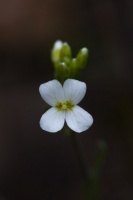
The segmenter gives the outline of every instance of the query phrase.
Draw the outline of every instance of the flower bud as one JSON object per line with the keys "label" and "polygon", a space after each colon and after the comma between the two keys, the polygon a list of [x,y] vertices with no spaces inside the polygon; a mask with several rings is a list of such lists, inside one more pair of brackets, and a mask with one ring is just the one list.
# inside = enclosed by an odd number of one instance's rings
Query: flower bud
{"label": "flower bud", "polygon": [[76,58],[77,63],[77,67],[80,68],[80,69],[85,67],[87,60],[88,56],[88,52],[89,53],[87,48],[82,48],[79,52]]}
{"label": "flower bud", "polygon": [[71,54],[71,49],[69,45],[65,42],[66,43],[63,43],[60,53],[60,56],[61,60],[65,58],[70,59],[71,59],[71,56],[72,52]]}
{"label": "flower bud", "polygon": [[51,57],[53,62],[55,63],[59,61],[60,61],[60,54],[63,44],[63,42],[59,40],[55,42],[51,53]]}

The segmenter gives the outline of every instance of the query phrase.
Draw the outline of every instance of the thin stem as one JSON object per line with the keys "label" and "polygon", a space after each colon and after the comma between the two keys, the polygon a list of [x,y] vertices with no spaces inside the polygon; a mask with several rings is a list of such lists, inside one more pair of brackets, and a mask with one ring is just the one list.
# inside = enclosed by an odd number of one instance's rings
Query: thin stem
{"label": "thin stem", "polygon": [[106,148],[106,143],[103,141],[99,141],[98,146],[98,150],[97,154],[94,159],[92,166],[89,168],[87,168],[87,166],[85,162],[84,155],[81,148],[77,137],[75,133],[71,131],[67,128],[66,129],[64,133],[65,135],[70,137],[72,141],[79,164],[81,171],[81,172],[83,176],[85,189],[84,187],[84,195],[83,199],[86,200],[96,200],[100,198],[101,187],[100,180],[100,172],[103,162],[105,158]]}
{"label": "thin stem", "polygon": [[71,137],[73,145],[74,148],[78,159],[81,170],[85,183],[89,182],[88,181],[88,172],[86,171],[88,171],[86,166],[85,163],[84,159],[80,146],[77,138],[74,132],[71,132]]}

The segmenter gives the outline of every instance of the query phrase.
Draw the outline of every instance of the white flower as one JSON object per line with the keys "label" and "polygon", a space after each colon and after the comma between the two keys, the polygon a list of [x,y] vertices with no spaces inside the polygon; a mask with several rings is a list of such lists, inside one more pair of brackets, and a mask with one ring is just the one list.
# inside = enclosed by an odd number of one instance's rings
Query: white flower
{"label": "white flower", "polygon": [[79,133],[84,131],[88,129],[92,124],[93,123],[93,119],[91,115],[83,109],[77,105],[83,98],[86,92],[86,84],[83,82],[77,80],[71,79],[67,79],[62,86],[59,81],[55,80],[50,81],[46,83],[40,85],[39,90],[40,93],[45,102],[49,104],[49,105],[53,107],[51,108],[43,114],[40,120],[40,127],[44,130],[50,132],[55,132],[60,131],[63,127],[66,119],[66,122],[69,128],[70,128],[74,131]]}

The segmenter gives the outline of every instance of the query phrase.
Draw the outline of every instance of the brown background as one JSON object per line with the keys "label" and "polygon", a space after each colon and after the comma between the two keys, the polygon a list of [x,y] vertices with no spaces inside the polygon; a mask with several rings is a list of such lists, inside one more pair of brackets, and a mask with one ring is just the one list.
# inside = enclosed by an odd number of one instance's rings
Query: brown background
{"label": "brown background", "polygon": [[106,141],[108,148],[101,174],[101,183],[102,189],[101,200],[133,200],[133,124],[132,119],[133,107],[132,54],[133,6],[133,0],[105,0],[62,0],[45,0],[1,0],[0,3],[0,200],[57,200],[82,200],[83,184],[82,178],[76,157],[70,139],[63,136],[59,133],[55,134],[50,134],[41,130],[39,126],[39,120],[45,109],[45,104],[39,95],[38,88],[40,84],[53,79],[53,68],[50,58],[50,51],[55,40],[60,39],[69,43],[72,46],[74,57],[80,48],[87,46],[90,51],[90,55],[86,70],[82,74],[81,79],[87,83],[88,88],[86,96],[80,104],[94,116],[94,125],[87,131],[78,136],[89,165],[90,165],[97,150],[97,143],[101,138]]}

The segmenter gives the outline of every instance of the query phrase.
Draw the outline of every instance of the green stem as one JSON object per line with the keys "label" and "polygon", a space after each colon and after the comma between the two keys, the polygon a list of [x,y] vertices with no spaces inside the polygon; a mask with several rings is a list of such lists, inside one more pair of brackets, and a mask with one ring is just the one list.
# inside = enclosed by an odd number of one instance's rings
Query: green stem
{"label": "green stem", "polygon": [[83,177],[83,178],[86,184],[88,181],[88,177],[89,179],[88,175],[88,171],[86,166],[85,163],[82,151],[79,144],[78,139],[73,131],[72,133],[71,131],[71,135],[70,135],[72,140],[73,146],[75,150],[79,163]]}
{"label": "green stem", "polygon": [[75,150],[79,163],[83,177],[85,186],[84,195],[84,200],[95,200],[100,199],[101,186],[100,181],[100,173],[103,162],[105,158],[106,148],[106,143],[103,141],[99,141],[98,146],[98,150],[97,154],[94,159],[92,166],[88,169],[86,165],[84,157],[78,141],[78,139],[75,133],[74,132],[70,132],[70,135],[72,140],[73,146]]}
{"label": "green stem", "polygon": [[68,128],[69,127],[64,127],[63,132],[63,133],[65,136],[69,136],[71,138],[74,149],[78,160],[81,171],[83,177],[84,183],[84,195],[83,199],[86,200],[96,200],[100,199],[101,188],[100,177],[101,168],[103,164],[103,160],[104,161],[107,148],[107,146],[105,142],[103,141],[99,141],[98,144],[97,148],[97,153],[91,165],[92,166],[88,168],[85,161],[84,155],[81,148],[79,143],[78,138],[75,133]]}

